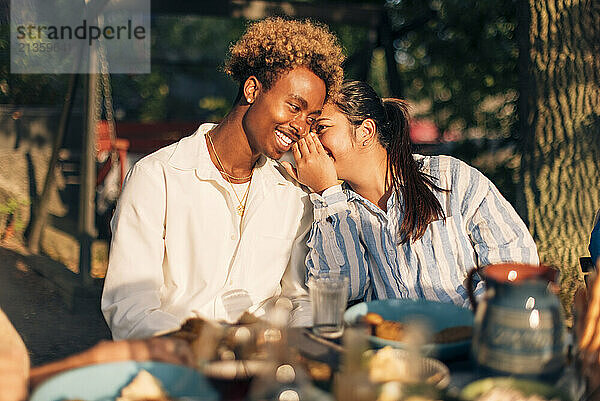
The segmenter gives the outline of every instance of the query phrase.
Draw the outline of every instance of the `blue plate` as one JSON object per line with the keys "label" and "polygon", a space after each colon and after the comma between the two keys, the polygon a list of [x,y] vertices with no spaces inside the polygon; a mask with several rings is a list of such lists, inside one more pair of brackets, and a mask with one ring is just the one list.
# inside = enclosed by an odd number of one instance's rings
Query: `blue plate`
{"label": "blue plate", "polygon": [[[350,325],[354,324],[363,316],[370,312],[378,313],[386,320],[402,322],[408,322],[412,320],[420,320],[425,322],[434,333],[446,328],[456,326],[473,326],[473,314],[471,310],[451,304],[425,300],[399,299],[385,299],[357,304],[348,309],[344,315],[345,322]],[[460,356],[465,356],[469,354],[471,344],[471,340],[442,344],[427,344],[423,346],[422,351],[425,355],[444,360],[454,359]],[[370,336],[371,343],[378,348],[389,346],[397,348],[405,348],[405,344],[401,342],[383,339],[375,336]]]}
{"label": "blue plate", "polygon": [[80,399],[88,401],[113,401],[143,368],[161,381],[164,389],[173,397],[188,397],[192,400],[219,400],[218,394],[211,386],[203,375],[195,370],[178,365],[154,362],[142,362],[127,361],[120,362],[92,365],[68,371],[53,377],[39,386],[31,396],[30,401],[60,401],[68,399]]}

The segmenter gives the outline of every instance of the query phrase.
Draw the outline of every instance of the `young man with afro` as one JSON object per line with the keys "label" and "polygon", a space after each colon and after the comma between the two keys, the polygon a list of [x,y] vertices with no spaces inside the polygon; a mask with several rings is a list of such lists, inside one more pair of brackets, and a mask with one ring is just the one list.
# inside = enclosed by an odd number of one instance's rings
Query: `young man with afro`
{"label": "young man with afro", "polygon": [[304,280],[305,272],[306,238],[312,222],[312,207],[307,195],[285,172],[278,160],[300,138],[306,134],[329,94],[336,90],[343,78],[342,63],[344,56],[335,36],[325,27],[310,22],[271,18],[253,24],[233,47],[224,71],[241,85],[233,108],[219,124],[202,124],[195,133],[140,160],[128,174],[112,222],[113,238],[102,300],[102,310],[115,339],[147,337],[176,329],[188,318],[197,317],[234,322],[246,311],[259,315],[265,312],[280,294],[289,298],[294,306],[291,324],[310,325],[311,319]]}

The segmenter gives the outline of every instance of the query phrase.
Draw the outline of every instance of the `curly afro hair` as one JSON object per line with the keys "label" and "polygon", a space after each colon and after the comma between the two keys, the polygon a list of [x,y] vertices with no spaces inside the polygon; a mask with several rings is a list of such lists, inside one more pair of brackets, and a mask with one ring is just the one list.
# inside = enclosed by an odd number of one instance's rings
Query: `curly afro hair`
{"label": "curly afro hair", "polygon": [[279,77],[283,73],[301,66],[308,68],[325,82],[328,96],[336,92],[343,82],[343,70],[341,65],[345,58],[337,39],[326,26],[319,25],[310,21],[289,20],[277,17],[278,18],[268,18],[250,25],[244,35],[230,48],[231,56],[226,62],[224,71],[242,85],[249,76],[256,76],[267,91]]}

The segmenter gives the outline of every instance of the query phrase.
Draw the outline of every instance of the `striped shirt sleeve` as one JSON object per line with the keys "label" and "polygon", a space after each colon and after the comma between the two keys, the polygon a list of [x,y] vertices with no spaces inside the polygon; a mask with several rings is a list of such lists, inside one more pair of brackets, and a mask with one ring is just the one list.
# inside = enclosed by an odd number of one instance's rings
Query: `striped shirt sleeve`
{"label": "striped shirt sleeve", "polygon": [[479,180],[484,180],[482,201],[472,211],[472,215],[467,218],[466,222],[469,235],[478,258],[478,266],[483,266],[495,263],[513,262],[538,265],[539,260],[535,243],[525,224],[508,201],[503,197],[493,183],[475,169],[471,169],[473,174],[480,175]]}
{"label": "striped shirt sleeve", "polygon": [[342,190],[341,185],[337,185],[326,190],[320,195],[314,193],[310,195],[314,206],[314,219],[308,243],[309,250],[306,260],[308,280],[311,276],[329,272],[341,273],[348,276],[350,285],[348,300],[360,300],[364,299],[370,285],[367,262],[365,256],[365,249],[360,240],[359,233],[360,222],[355,221],[352,217],[351,210],[346,195]]}

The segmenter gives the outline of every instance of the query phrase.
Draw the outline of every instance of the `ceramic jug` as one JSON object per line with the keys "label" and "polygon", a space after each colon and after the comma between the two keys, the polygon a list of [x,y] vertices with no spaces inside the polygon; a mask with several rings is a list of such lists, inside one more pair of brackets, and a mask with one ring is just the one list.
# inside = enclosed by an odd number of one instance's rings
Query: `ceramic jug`
{"label": "ceramic jug", "polygon": [[[472,348],[473,358],[482,373],[511,375],[521,377],[546,380],[552,380],[559,376],[566,362],[566,333],[562,308],[558,298],[551,289],[550,283],[555,282],[558,271],[550,267],[508,263],[488,266],[470,271],[467,278],[467,290],[475,315]],[[486,286],[482,301],[477,303],[473,293],[473,277],[475,273],[479,274]]]}

